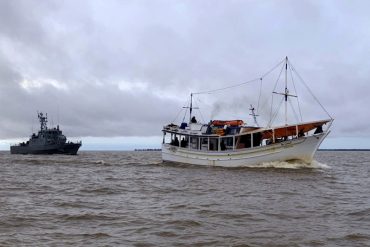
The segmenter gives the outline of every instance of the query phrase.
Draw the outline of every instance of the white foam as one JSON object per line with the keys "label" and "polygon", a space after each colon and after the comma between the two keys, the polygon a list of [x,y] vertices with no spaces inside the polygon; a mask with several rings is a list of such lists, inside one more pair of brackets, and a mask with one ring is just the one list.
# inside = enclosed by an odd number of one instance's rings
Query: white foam
{"label": "white foam", "polygon": [[319,162],[315,160],[314,159],[311,163],[314,167],[315,168],[326,169],[330,169],[331,167],[329,165],[322,163]]}
{"label": "white foam", "polygon": [[327,165],[314,160],[311,162],[307,162],[300,160],[296,160],[292,161],[281,161],[265,162],[257,165],[251,166],[248,167],[259,168],[272,168],[291,169],[312,168],[317,169],[326,169],[331,168]]}
{"label": "white foam", "polygon": [[103,160],[98,160],[94,162],[97,164],[105,165],[105,161]]}

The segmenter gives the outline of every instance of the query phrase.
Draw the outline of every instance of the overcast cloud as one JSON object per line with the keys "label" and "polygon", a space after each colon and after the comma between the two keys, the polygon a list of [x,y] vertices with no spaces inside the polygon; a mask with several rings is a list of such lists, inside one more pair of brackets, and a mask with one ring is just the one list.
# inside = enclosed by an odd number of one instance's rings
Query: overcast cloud
{"label": "overcast cloud", "polygon": [[[213,0],[175,1],[171,0],[99,1],[76,1],[0,0],[0,139],[12,139],[25,137],[38,128],[36,111],[48,112],[50,123],[59,123],[67,136],[86,137],[159,136],[163,125],[174,120],[178,112],[188,99],[189,93],[227,86],[258,77],[287,56],[318,98],[335,119],[331,138],[370,138],[370,119],[367,108],[370,104],[370,29],[369,1],[221,1]],[[196,102],[202,109],[203,119],[231,117],[247,119],[249,103],[257,105],[259,82],[224,94],[198,96]],[[318,118],[325,118],[318,105],[302,103],[303,117],[308,116],[309,120],[317,113]],[[261,104],[261,113],[267,113],[270,106],[263,106],[262,102],[271,96],[262,95]],[[273,84],[277,79],[272,76],[264,80],[263,85]],[[303,95],[302,101],[309,98]]]}

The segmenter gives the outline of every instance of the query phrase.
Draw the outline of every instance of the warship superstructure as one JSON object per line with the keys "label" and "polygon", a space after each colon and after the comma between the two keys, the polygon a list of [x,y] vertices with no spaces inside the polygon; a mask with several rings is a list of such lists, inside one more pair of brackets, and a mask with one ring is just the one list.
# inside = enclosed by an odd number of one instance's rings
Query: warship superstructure
{"label": "warship superstructure", "polygon": [[22,142],[16,145],[11,145],[10,150],[11,154],[63,154],[76,155],[78,151],[82,144],[81,141],[77,142],[73,142],[67,141],[66,137],[59,128],[58,124],[56,128],[47,128],[47,114],[44,115],[42,112],[38,113],[38,118],[40,122],[40,129],[37,134],[33,133],[29,140],[26,142]]}

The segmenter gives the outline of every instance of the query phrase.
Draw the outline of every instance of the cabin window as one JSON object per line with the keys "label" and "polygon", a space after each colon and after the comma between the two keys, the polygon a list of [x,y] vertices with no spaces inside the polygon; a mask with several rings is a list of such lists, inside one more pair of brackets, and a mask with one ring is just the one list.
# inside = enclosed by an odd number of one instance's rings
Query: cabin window
{"label": "cabin window", "polygon": [[172,133],[171,135],[167,133],[167,134],[164,135],[164,143],[169,144],[172,142]]}
{"label": "cabin window", "polygon": [[222,138],[222,139],[224,142],[226,149],[232,149],[233,147],[233,138],[231,137],[225,137],[227,138]]}
{"label": "cabin window", "polygon": [[195,136],[191,137],[191,148],[194,149],[198,149],[199,147],[199,138],[197,137],[193,137]]}
{"label": "cabin window", "polygon": [[214,151],[218,151],[218,138],[210,138],[209,141],[210,142],[209,145],[209,150]]}
{"label": "cabin window", "polygon": [[239,137],[237,143],[237,147],[238,149],[247,148],[256,147],[261,145],[262,138],[262,134],[259,132],[257,133],[243,135]]}
{"label": "cabin window", "polygon": [[208,150],[208,137],[206,138],[199,138],[201,139],[200,144],[201,142],[201,146],[200,149],[203,150]]}

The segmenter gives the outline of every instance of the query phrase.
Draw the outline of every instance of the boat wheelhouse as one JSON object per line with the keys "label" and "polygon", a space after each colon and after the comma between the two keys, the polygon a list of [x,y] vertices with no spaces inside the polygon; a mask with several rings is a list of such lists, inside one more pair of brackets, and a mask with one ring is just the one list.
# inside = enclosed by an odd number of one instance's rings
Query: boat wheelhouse
{"label": "boat wheelhouse", "polygon": [[285,124],[280,126],[270,126],[262,127],[257,124],[256,115],[252,106],[251,107],[252,115],[255,122],[253,126],[245,124],[243,120],[213,120],[206,124],[197,122],[196,118],[192,115],[193,105],[193,94],[191,94],[189,109],[189,122],[178,125],[172,123],[164,126],[163,130],[162,157],[163,161],[175,162],[199,165],[222,166],[229,167],[252,166],[257,166],[266,162],[278,161],[301,160],[307,162],[311,162],[317,149],[330,131],[330,127],[333,121],[330,115],[328,119],[306,122],[301,122],[293,124],[288,124],[287,119],[287,107],[288,97],[298,97],[290,94],[287,88],[287,80],[288,60],[286,57],[285,62],[285,93],[279,93],[273,91],[274,94],[281,94],[285,103]]}

